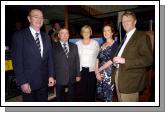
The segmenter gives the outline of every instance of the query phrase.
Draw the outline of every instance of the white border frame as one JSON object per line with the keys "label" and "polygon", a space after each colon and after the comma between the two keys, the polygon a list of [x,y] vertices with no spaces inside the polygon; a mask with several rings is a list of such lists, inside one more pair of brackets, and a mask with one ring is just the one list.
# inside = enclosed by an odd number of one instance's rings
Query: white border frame
{"label": "white border frame", "polygon": [[[8,2],[4,1],[1,1],[1,34],[2,32],[1,37],[1,105],[4,106],[68,106],[66,107],[71,106],[157,106],[161,105],[159,103],[160,98],[159,93],[159,55],[158,57],[159,53],[159,1],[63,1],[65,2],[59,1],[30,1],[12,1]],[[155,47],[155,91],[155,102],[111,102],[41,102],[5,102],[5,5],[84,5],[82,4],[87,5],[155,5],[155,42],[156,40]]]}

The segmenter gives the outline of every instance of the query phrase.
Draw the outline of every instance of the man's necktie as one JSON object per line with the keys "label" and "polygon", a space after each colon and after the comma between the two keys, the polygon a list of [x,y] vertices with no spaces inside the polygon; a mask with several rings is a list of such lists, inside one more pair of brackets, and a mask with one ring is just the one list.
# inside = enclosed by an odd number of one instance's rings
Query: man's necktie
{"label": "man's necktie", "polygon": [[36,36],[35,37],[36,39],[35,40],[38,48],[41,54],[41,50],[39,38],[39,33],[35,33]]}
{"label": "man's necktie", "polygon": [[68,59],[68,52],[69,54],[68,49],[66,43],[63,44],[64,51]]}
{"label": "man's necktie", "polygon": [[125,34],[125,36],[119,46],[115,54],[115,56],[117,56],[121,48],[125,41],[127,36]]}

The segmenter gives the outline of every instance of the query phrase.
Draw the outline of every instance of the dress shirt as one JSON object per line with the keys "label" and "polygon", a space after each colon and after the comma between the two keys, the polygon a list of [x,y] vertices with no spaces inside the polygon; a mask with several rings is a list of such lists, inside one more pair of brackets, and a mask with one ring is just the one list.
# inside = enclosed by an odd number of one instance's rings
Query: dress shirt
{"label": "dress shirt", "polygon": [[[130,31],[131,32],[126,33],[126,37],[127,36],[125,41],[120,50],[117,56],[121,57],[122,54],[127,44],[134,33],[136,29],[137,28],[135,28]],[[118,69],[119,67],[119,63],[117,67]],[[125,59],[126,59],[126,58],[125,57]]]}
{"label": "dress shirt", "polygon": [[69,46],[68,42],[64,42],[60,41],[62,47],[64,50],[64,44],[66,44],[66,47],[68,50],[69,53]]}
{"label": "dress shirt", "polygon": [[125,41],[120,50],[117,56],[121,57],[122,54],[127,44],[134,32],[135,32],[136,28],[132,29],[130,32],[126,33],[127,36]]}
{"label": "dress shirt", "polygon": [[39,33],[38,38],[39,36],[40,45],[41,51],[40,55],[41,53],[41,57],[43,57],[43,44],[41,36],[40,31],[36,31],[30,26],[29,28],[33,36],[34,40],[36,40],[36,34],[34,33]]}

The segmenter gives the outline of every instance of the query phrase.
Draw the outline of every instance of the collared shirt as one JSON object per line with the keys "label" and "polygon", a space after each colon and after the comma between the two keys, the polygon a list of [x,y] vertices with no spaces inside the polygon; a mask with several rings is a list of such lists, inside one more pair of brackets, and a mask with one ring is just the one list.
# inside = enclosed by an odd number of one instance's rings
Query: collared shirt
{"label": "collared shirt", "polygon": [[78,47],[79,54],[80,60],[80,72],[82,69],[82,67],[89,67],[89,71],[92,72],[90,71],[95,71],[96,60],[99,50],[99,46],[98,42],[92,39],[91,39],[90,43],[88,45],[84,45],[82,42],[82,40],[80,40],[77,42],[76,43]]}
{"label": "collared shirt", "polygon": [[126,33],[127,36],[125,41],[120,50],[117,56],[121,57],[124,50],[131,37],[134,33],[136,29],[136,28],[132,29],[130,32]]}
{"label": "collared shirt", "polygon": [[36,34],[34,33],[39,33],[38,37],[39,37],[40,44],[41,50],[41,54],[40,52],[42,58],[43,56],[43,45],[41,36],[40,31],[36,32],[31,26],[29,28],[34,38],[35,41],[36,39]]}
{"label": "collared shirt", "polygon": [[68,50],[69,53],[69,46],[68,42],[64,42],[60,41],[62,47],[64,50],[64,44],[66,44],[66,47]]}
{"label": "collared shirt", "polygon": [[[121,57],[124,50],[131,37],[134,33],[136,29],[137,28],[135,28],[130,31],[131,32],[126,33],[126,37],[127,36],[125,41],[120,50],[117,56]],[[117,68],[119,68],[119,64],[118,63]]]}

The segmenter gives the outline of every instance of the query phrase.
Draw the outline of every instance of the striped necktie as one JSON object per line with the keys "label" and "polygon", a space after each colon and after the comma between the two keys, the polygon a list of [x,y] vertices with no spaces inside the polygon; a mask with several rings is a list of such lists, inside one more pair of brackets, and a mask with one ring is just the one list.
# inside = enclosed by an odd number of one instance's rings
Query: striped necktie
{"label": "striped necktie", "polygon": [[63,44],[64,51],[68,59],[68,52],[69,54],[68,49],[66,43]]}
{"label": "striped necktie", "polygon": [[39,50],[41,54],[41,50],[39,38],[39,33],[35,33],[35,38],[37,39],[35,39],[37,46],[38,50],[39,48]]}

